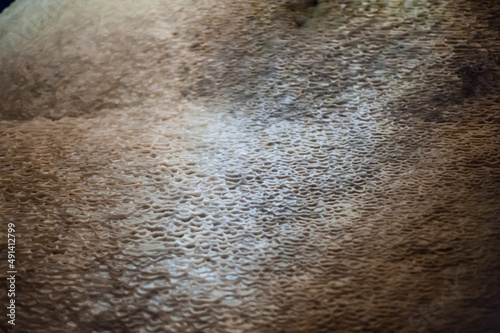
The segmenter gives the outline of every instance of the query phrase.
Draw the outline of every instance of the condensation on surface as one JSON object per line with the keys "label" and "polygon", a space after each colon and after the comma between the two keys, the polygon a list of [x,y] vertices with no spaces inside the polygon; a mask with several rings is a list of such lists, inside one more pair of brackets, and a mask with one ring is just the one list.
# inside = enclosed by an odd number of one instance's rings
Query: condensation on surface
{"label": "condensation on surface", "polygon": [[20,0],[0,15],[0,199],[3,259],[7,250],[6,224],[14,222],[17,236],[17,332],[499,332],[500,176],[500,79],[498,3],[466,1],[211,1],[41,1],[50,14],[40,16],[40,7]]}

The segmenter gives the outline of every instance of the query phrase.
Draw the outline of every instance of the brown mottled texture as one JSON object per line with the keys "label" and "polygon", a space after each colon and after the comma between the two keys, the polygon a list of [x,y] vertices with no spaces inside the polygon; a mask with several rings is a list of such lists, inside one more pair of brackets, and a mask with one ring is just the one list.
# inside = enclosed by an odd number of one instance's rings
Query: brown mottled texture
{"label": "brown mottled texture", "polygon": [[[0,187],[1,251],[0,276],[6,277],[7,223],[16,223],[17,310],[16,327],[8,327],[3,312],[0,327],[19,332],[453,332],[500,332],[500,30],[494,16],[500,12],[500,3],[493,1],[298,1],[258,0],[45,1],[38,5],[20,0],[0,15]],[[6,300],[6,288],[0,288],[0,298]]]}

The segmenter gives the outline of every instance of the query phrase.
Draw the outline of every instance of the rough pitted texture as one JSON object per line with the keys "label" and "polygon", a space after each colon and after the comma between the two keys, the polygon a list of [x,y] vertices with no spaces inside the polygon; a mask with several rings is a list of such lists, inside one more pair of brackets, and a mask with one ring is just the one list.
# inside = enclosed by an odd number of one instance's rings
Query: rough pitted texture
{"label": "rough pitted texture", "polygon": [[[500,3],[493,1],[262,1],[252,0],[46,1],[51,17],[34,18],[41,11],[27,0],[19,1],[0,15],[0,186],[2,278],[6,273],[7,223],[15,222],[17,239],[17,332],[500,332]],[[6,288],[0,288],[1,299],[6,299]],[[0,327],[8,328],[4,314]]]}

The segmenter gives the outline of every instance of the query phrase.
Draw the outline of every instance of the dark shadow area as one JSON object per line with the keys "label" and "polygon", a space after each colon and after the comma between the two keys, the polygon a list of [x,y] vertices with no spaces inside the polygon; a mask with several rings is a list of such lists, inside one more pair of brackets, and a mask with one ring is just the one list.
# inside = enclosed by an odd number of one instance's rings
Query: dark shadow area
{"label": "dark shadow area", "polygon": [[4,10],[5,9],[11,5],[15,0],[10,1],[8,0],[6,1],[0,1],[0,12],[1,14]]}

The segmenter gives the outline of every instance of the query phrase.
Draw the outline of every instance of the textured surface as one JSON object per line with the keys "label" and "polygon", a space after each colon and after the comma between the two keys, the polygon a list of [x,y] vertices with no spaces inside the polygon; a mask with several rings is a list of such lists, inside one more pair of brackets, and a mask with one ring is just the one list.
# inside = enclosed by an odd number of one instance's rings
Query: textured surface
{"label": "textured surface", "polygon": [[[438,1],[172,1],[65,1],[41,2],[51,10],[45,15],[27,1],[20,1],[0,15],[0,193],[2,257],[6,258],[6,224],[14,221],[17,232],[17,332],[500,332],[500,31],[498,2],[455,1],[451,4]],[[2,259],[0,273],[4,277],[6,261]]]}

